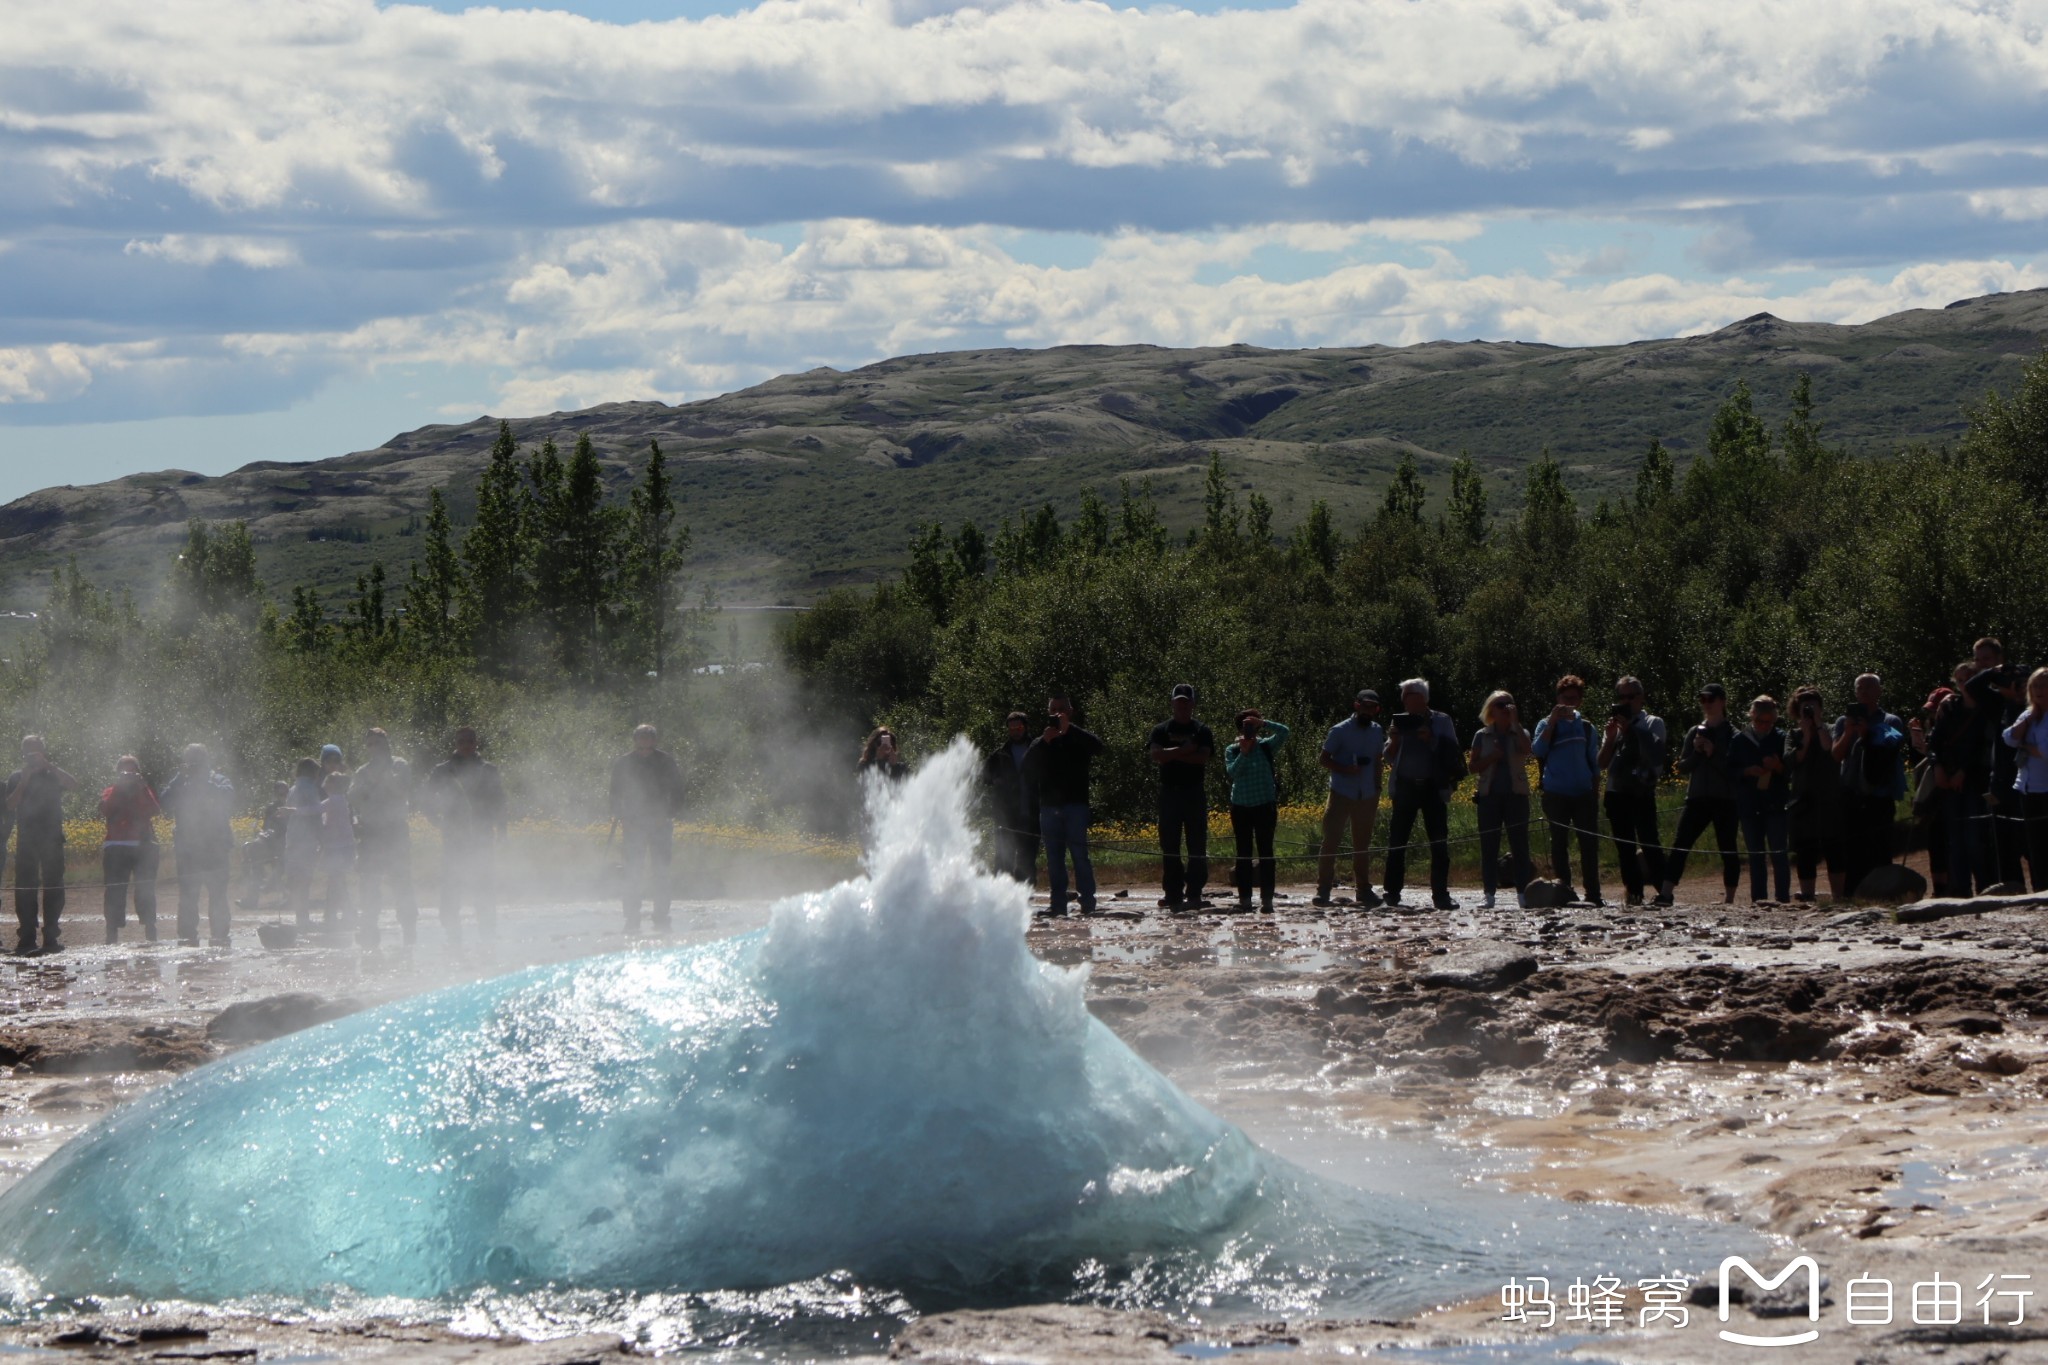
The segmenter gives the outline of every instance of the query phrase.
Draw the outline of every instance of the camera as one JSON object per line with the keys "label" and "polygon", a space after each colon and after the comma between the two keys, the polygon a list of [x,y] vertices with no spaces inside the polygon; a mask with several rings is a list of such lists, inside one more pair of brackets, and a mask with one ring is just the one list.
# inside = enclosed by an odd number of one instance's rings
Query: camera
{"label": "camera", "polygon": [[1611,705],[1608,713],[1609,719],[1627,722],[1633,719],[1634,712],[1631,706],[1625,702],[1616,702]]}
{"label": "camera", "polygon": [[1246,720],[1239,725],[1240,733],[1246,737],[1256,739],[1262,728],[1261,722],[1254,720]]}
{"label": "camera", "polygon": [[1061,728],[1062,718],[1059,714],[1050,714],[1046,719],[1046,727],[1056,731]]}
{"label": "camera", "polygon": [[1845,708],[1845,720],[1868,722],[1871,718],[1868,707],[1859,702],[1851,702]]}
{"label": "camera", "polygon": [[1392,724],[1396,732],[1403,734],[1410,734],[1418,732],[1423,728],[1426,721],[1425,717],[1414,715],[1405,711],[1394,716]]}

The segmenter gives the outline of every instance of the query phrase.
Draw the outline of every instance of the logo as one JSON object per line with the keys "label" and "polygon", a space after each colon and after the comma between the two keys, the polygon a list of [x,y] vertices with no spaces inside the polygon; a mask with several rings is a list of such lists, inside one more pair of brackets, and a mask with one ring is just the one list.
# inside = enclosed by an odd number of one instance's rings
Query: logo
{"label": "logo", "polygon": [[[1729,1256],[1722,1261],[1718,1279],[1720,1294],[1719,1320],[1725,1324],[1729,1319],[1731,1270],[1739,1268],[1761,1291],[1768,1292],[1785,1284],[1799,1269],[1807,1272],[1806,1303],[1809,1321],[1817,1322],[1820,1314],[1821,1298],[1820,1272],[1816,1261],[1809,1254],[1793,1258],[1775,1277],[1767,1279],[1742,1256]],[[1794,1335],[1751,1335],[1733,1332],[1723,1328],[1718,1335],[1723,1341],[1746,1346],[1779,1347],[1809,1343],[1819,1338],[1817,1327]]]}

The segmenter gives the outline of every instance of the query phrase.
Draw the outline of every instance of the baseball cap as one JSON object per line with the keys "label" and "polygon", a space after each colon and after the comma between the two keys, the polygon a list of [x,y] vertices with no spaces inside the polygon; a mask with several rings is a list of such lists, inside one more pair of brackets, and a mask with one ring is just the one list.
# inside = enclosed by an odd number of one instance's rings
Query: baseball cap
{"label": "baseball cap", "polygon": [[1192,684],[1183,682],[1175,685],[1171,692],[1171,699],[1176,700],[1184,698],[1193,701],[1197,699],[1197,693],[1195,688]]}
{"label": "baseball cap", "polygon": [[1370,703],[1376,705],[1381,705],[1381,699],[1375,690],[1369,688],[1358,691],[1353,699],[1357,703]]}
{"label": "baseball cap", "polygon": [[1727,697],[1726,687],[1717,681],[1702,686],[1697,694],[1699,699],[1725,701]]}

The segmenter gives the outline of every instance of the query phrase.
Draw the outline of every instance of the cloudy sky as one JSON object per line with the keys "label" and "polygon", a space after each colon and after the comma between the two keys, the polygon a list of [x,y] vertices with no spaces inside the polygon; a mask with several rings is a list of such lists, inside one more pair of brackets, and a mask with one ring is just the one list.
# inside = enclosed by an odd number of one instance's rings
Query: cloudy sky
{"label": "cloudy sky", "polygon": [[2048,280],[2048,0],[1308,0],[1129,7],[1099,0],[582,0],[565,8],[382,4],[369,0],[8,0],[0,9],[0,496],[167,465],[216,472],[253,459],[337,455],[426,422],[539,412],[625,398],[707,397],[785,371],[957,347],[1098,342],[1295,346],[1502,337],[1575,344],[1708,330],[1754,311],[1844,323]]}

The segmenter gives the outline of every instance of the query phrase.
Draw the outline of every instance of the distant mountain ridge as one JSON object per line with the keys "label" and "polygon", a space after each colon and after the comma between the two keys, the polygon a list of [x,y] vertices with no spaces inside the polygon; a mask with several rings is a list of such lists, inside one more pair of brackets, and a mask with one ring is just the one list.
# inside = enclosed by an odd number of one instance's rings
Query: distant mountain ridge
{"label": "distant mountain ridge", "polygon": [[[1089,485],[1113,500],[1119,478],[1149,482],[1170,525],[1198,516],[1203,464],[1218,450],[1238,480],[1266,494],[1284,528],[1323,497],[1348,528],[1370,512],[1400,458],[1412,453],[1434,484],[1462,449],[1486,472],[1496,508],[1514,505],[1523,464],[1546,446],[1564,462],[1574,491],[1587,502],[1630,486],[1634,465],[1653,436],[1684,460],[1700,446],[1710,414],[1740,378],[1774,422],[1798,372],[1811,373],[1828,438],[1860,452],[1951,438],[1964,427],[1963,407],[1993,387],[2008,388],[2048,337],[2048,289],[1975,298],[1850,326],[1790,322],[1762,313],[1701,336],[1582,348],[1481,341],[1303,350],[1089,346],[939,353],[783,376],[729,395],[678,405],[636,401],[511,420],[523,448],[589,434],[621,496],[653,439],[668,453],[695,537],[698,571],[734,601],[804,601],[832,583],[871,579],[898,565],[917,523],[974,518],[986,528],[1048,499],[1066,514]],[[0,508],[0,548],[19,597],[24,578],[72,554],[99,581],[152,591],[189,518],[249,521],[269,585],[346,583],[377,558],[402,578],[431,487],[441,486],[461,524],[499,421],[486,416],[465,424],[421,426],[375,449],[304,463],[264,460],[215,478],[172,470],[37,492]]]}

